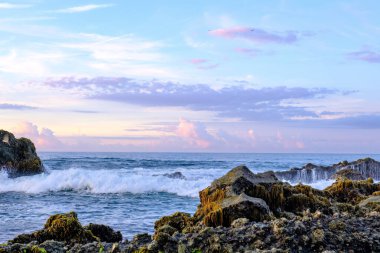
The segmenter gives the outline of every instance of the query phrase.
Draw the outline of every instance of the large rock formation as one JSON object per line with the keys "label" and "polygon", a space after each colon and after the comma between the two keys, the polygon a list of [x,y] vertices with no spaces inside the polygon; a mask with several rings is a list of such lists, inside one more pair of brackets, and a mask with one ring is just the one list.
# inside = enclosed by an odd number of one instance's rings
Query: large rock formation
{"label": "large rock formation", "polygon": [[0,169],[7,170],[10,176],[30,175],[33,174],[42,173],[44,170],[42,163],[36,152],[35,146],[29,139],[25,138],[16,139],[12,133],[0,129]]}
{"label": "large rock formation", "polygon": [[367,158],[361,159],[351,162],[343,161],[339,163],[329,166],[322,166],[311,164],[312,163],[307,164],[301,168],[293,168],[287,171],[274,172],[279,179],[290,182],[295,183],[299,182],[306,183],[310,183],[315,182],[321,180],[336,179],[338,177],[342,176],[346,178],[356,180],[360,180],[369,178],[373,178],[375,180],[380,180],[380,162],[376,161],[371,158]]}
{"label": "large rock formation", "polygon": [[301,212],[307,208],[314,210],[327,208],[329,203],[324,192],[313,189],[309,186],[299,185],[294,187],[278,180],[273,172],[269,172],[257,174],[252,173],[246,166],[240,166],[233,169],[224,176],[216,180],[208,187],[200,192],[200,204],[194,216],[196,220],[201,221],[208,226],[230,226],[233,221],[238,218],[246,218],[252,221],[262,221],[270,218],[272,214],[276,215],[283,211],[297,212]]}

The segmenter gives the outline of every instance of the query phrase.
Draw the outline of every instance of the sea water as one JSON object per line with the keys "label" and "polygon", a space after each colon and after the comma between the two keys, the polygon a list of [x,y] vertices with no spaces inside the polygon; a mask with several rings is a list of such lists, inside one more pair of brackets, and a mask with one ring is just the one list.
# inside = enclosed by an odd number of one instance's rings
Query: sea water
{"label": "sea water", "polygon": [[[380,155],[360,154],[256,154],[174,153],[39,153],[47,172],[39,175],[14,178],[9,178],[5,172],[0,172],[0,243],[8,240],[21,233],[27,233],[42,228],[45,221],[51,214],[73,211],[77,212],[81,223],[85,225],[89,223],[107,224],[116,230],[120,230],[125,238],[129,238],[138,233],[153,233],[154,221],[165,215],[169,215],[177,211],[194,213],[199,202],[198,192],[208,186],[215,179],[223,175],[235,166],[245,164],[254,172],[287,170],[293,167],[300,167],[307,163],[312,163],[320,165],[330,165],[343,160],[353,161],[360,158],[371,157],[380,161]],[[332,181],[311,182],[312,186],[321,189],[329,185]],[[186,179],[170,178],[163,174],[181,172]]]}

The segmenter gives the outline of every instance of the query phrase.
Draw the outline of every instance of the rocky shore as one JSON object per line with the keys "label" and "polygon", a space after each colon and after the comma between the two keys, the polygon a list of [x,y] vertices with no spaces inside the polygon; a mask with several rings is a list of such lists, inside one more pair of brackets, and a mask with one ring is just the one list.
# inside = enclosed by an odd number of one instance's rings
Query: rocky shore
{"label": "rocky shore", "polygon": [[22,234],[0,246],[0,253],[11,252],[119,252],[176,252],[187,253],[212,252],[380,252],[380,185],[369,178],[365,180],[355,180],[339,177],[334,184],[322,191],[300,184],[293,186],[278,180],[274,172],[254,174],[246,166],[240,166],[233,169],[224,176],[216,180],[208,187],[200,192],[200,203],[194,215],[179,212],[172,215],[163,217],[155,222],[155,231],[154,235],[142,234],[137,235],[131,240],[122,239],[122,234],[105,225],[91,224],[83,227],[74,212],[54,215],[49,218],[42,229],[29,234]]}
{"label": "rocky shore", "polygon": [[[380,252],[380,184],[375,182],[371,177],[380,173],[379,163],[373,159],[367,158],[352,162],[343,162],[327,167],[308,164],[302,168],[283,172],[269,172],[254,174],[245,166],[236,167],[204,189],[199,194],[200,202],[194,214],[177,212],[170,216],[165,216],[156,221],[154,227],[154,235],[138,234],[131,240],[123,239],[121,233],[106,225],[96,224],[81,225],[75,212],[52,215],[41,229],[31,233],[19,235],[0,246],[0,253],[20,252],[25,253],[103,252],[116,253],[176,252],[181,253],[222,252]],[[35,151],[33,143],[23,138],[17,140],[8,132],[0,130],[0,165],[12,175],[27,175],[43,172],[43,166]],[[337,181],[322,191],[303,184],[291,185],[283,180],[297,178],[298,174],[309,175],[323,175]],[[164,176],[185,180],[183,175],[173,173]]]}

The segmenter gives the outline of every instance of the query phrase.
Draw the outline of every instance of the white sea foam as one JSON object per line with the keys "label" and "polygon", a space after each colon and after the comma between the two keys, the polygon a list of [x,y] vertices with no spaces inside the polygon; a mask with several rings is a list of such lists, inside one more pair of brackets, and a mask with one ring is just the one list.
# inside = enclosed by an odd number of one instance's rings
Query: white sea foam
{"label": "white sea foam", "polygon": [[105,193],[123,193],[127,192],[131,193],[162,192],[172,193],[183,196],[197,197],[199,191],[211,184],[212,178],[199,178],[195,180],[185,180],[173,179],[163,176],[155,176],[143,173],[128,173],[124,170],[96,170],[76,169],[73,168],[65,170],[54,170],[49,173],[15,178],[9,178],[5,172],[0,173],[0,192],[12,192],[39,193],[53,191],[62,191],[66,190],[79,191],[84,191],[96,194]]}

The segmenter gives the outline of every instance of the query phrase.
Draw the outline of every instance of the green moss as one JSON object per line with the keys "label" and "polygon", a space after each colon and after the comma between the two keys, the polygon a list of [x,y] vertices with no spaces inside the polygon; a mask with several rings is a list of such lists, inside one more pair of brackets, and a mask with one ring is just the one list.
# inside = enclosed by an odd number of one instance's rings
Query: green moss
{"label": "green moss", "polygon": [[32,247],[31,250],[32,253],[47,253],[47,251],[43,248],[41,248],[35,245],[35,246]]}
{"label": "green moss", "polygon": [[334,199],[339,202],[343,202],[347,203],[356,204],[370,195],[375,192],[380,190],[380,185],[374,183],[372,178],[368,178],[367,180],[361,180],[357,181],[349,180],[345,179],[339,180],[324,190]]}
{"label": "green moss", "polygon": [[199,249],[194,249],[190,252],[193,253],[201,253],[203,252]]}
{"label": "green moss", "polygon": [[148,250],[146,246],[144,246],[135,251],[132,253],[148,253]]}

